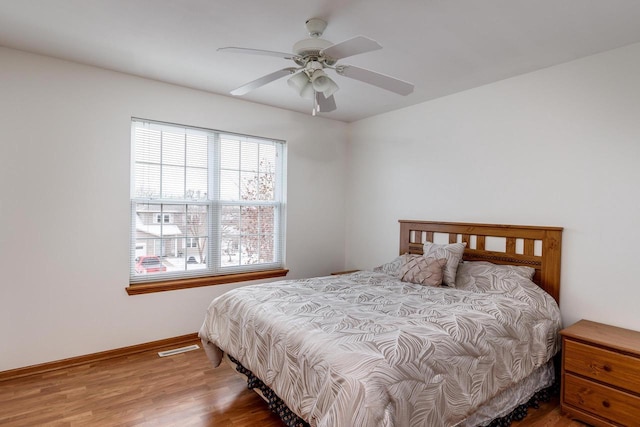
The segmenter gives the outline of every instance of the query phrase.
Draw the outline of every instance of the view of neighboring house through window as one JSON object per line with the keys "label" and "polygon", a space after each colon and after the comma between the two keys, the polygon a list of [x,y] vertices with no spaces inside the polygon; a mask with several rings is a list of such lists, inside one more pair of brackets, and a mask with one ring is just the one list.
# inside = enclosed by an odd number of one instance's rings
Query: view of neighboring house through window
{"label": "view of neighboring house through window", "polygon": [[159,223],[170,223],[170,215],[168,214],[160,214],[160,213],[156,215],[156,222]]}
{"label": "view of neighboring house through window", "polygon": [[131,250],[131,283],[154,281],[275,269],[283,268],[284,221],[284,143],[279,141],[138,119],[132,119]]}

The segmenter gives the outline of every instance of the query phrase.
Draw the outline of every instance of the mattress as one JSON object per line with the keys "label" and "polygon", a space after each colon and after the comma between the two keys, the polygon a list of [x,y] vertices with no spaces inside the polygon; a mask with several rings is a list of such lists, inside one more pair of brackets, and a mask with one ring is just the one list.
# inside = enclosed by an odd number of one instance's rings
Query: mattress
{"label": "mattress", "polygon": [[549,382],[549,362],[559,349],[560,314],[556,302],[534,284],[525,290],[506,287],[486,292],[472,292],[443,287],[430,287],[404,282],[382,273],[362,271],[354,274],[288,281],[242,287],[220,296],[210,304],[199,337],[213,345],[205,347],[214,364],[219,364],[223,352],[230,354],[271,388],[292,410],[312,426],[450,426],[477,425],[495,413],[483,415],[488,403],[512,393],[513,387],[529,382],[531,393],[544,382]]}

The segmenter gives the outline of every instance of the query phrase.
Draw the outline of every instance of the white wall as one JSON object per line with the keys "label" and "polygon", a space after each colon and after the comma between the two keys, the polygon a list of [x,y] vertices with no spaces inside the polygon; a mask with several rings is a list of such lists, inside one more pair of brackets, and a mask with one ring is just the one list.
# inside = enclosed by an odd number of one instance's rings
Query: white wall
{"label": "white wall", "polygon": [[[561,308],[566,325],[582,317],[640,330],[638,311],[640,263],[635,260],[635,247],[640,238],[640,205],[637,187],[640,181],[640,44],[568,63],[347,125],[341,123],[40,56],[0,48],[0,371],[196,332],[210,299],[237,285],[226,285],[128,297],[129,169],[129,125],[132,116],[283,139],[288,143],[288,217],[287,264],[290,278],[322,275],[342,268],[369,268],[395,257],[398,246],[398,218],[564,226]],[[86,242],[103,241],[102,247],[88,247]]]}
{"label": "white wall", "polygon": [[640,262],[636,259],[640,233],[640,43],[623,48],[539,71],[354,123],[350,128],[347,219],[347,268],[367,268],[388,261],[398,254],[398,219],[406,219],[563,226],[561,309],[565,325],[584,318],[640,330]]}
{"label": "white wall", "polygon": [[287,260],[290,278],[322,275],[344,268],[344,190],[347,124],[304,115],[234,99],[0,47],[0,348],[0,371],[197,332],[210,299],[237,285],[224,285],[128,297],[124,288],[128,286],[130,121],[132,116],[287,140],[288,153]]}

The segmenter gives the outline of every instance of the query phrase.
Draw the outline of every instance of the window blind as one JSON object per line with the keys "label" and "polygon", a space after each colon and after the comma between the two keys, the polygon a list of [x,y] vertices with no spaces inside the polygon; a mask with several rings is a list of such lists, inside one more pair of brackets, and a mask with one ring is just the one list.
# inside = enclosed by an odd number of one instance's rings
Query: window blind
{"label": "window blind", "polygon": [[132,284],[146,282],[284,268],[284,145],[282,141],[138,119],[132,119],[131,229],[130,278]]}

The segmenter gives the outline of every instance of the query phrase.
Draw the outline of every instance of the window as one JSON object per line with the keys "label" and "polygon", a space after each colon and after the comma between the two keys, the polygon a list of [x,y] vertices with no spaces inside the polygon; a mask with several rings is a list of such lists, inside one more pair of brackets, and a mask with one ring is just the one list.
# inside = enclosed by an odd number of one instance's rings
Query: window
{"label": "window", "polygon": [[170,215],[168,214],[156,214],[156,223],[170,223]]}
{"label": "window", "polygon": [[137,119],[132,119],[131,226],[130,280],[132,284],[284,269],[284,143],[280,141]]}

